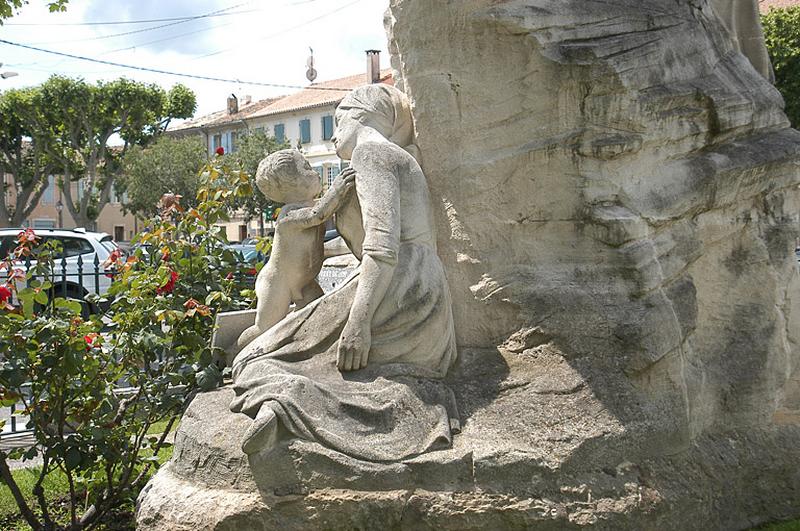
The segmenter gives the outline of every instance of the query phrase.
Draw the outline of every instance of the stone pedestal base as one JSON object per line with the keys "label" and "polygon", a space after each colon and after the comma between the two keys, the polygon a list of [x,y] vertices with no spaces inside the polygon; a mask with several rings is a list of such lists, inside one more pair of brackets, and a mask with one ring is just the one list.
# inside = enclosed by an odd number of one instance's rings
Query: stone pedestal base
{"label": "stone pedestal base", "polygon": [[173,459],[159,471],[140,495],[137,517],[138,530],[379,529],[562,529],[590,527],[598,529],[735,529],[800,514],[796,501],[800,490],[800,427],[784,425],[725,432],[691,441],[652,411],[642,412],[633,389],[606,373],[601,387],[589,388],[594,376],[580,373],[580,363],[568,363],[551,345],[541,345],[518,352],[466,351],[451,377],[465,423],[451,450],[435,452],[402,463],[380,464],[359,461],[305,441],[285,440],[271,454],[247,457],[240,451],[240,439],[251,420],[227,410],[233,392],[227,388],[197,396],[180,424]]}

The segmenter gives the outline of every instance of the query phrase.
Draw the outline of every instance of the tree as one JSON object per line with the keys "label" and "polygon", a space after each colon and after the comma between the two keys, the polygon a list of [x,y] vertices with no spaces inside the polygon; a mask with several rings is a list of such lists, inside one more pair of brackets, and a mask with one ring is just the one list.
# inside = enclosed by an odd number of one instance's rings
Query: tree
{"label": "tree", "polygon": [[[26,0],[0,0],[0,25],[2,25],[3,19],[9,18],[13,16],[15,10],[20,9],[23,5],[29,2]],[[51,12],[61,12],[66,11],[66,6],[69,0],[55,0],[46,2]]]}
{"label": "tree", "polygon": [[199,137],[177,138],[162,136],[147,147],[135,146],[128,151],[122,162],[122,176],[118,183],[120,192],[124,191],[127,195],[123,207],[126,211],[146,217],[154,215],[158,212],[158,202],[164,193],[171,192],[182,196],[182,205],[195,206],[197,193],[200,185],[198,171],[207,159],[206,149]]}
{"label": "tree", "polygon": [[[167,93],[157,85],[141,83],[124,78],[92,85],[81,79],[53,76],[35,90],[33,102],[41,112],[36,114],[36,123],[32,124],[33,143],[42,143],[46,153],[58,162],[63,178],[60,184],[68,211],[78,225],[93,228],[100,213],[109,200],[115,178],[119,174],[120,161],[130,146],[146,144],[160,134],[173,118],[189,118],[193,113],[196,105],[194,94],[186,87],[178,84]],[[110,148],[109,141],[117,135],[124,143],[120,148]],[[70,183],[77,180],[79,188],[78,196],[74,197]]]}
{"label": "tree", "polygon": [[[258,166],[261,160],[269,154],[282,149],[286,149],[290,147],[288,142],[279,143],[275,138],[266,134],[261,130],[249,132],[240,137],[237,143],[237,151],[225,156],[232,160],[254,180]],[[259,222],[260,234],[264,234],[264,216],[271,217],[274,211],[279,205],[266,198],[257,186],[252,186],[253,193],[248,196],[237,201],[236,207],[244,211],[247,219],[258,218]]]}
{"label": "tree", "polygon": [[10,90],[0,94],[0,175],[9,174],[13,181],[9,183],[2,183],[3,194],[0,198],[0,227],[19,227],[37,205],[48,185],[48,177],[56,167],[55,162],[44,149],[42,143],[34,143],[30,140],[33,134],[31,128],[32,118],[38,111],[33,102],[34,91],[29,88],[19,90]]}
{"label": "tree", "polygon": [[786,113],[794,127],[800,125],[800,5],[784,8],[771,8],[762,18],[766,42],[773,65],[776,79],[776,86],[783,95],[786,105]]}

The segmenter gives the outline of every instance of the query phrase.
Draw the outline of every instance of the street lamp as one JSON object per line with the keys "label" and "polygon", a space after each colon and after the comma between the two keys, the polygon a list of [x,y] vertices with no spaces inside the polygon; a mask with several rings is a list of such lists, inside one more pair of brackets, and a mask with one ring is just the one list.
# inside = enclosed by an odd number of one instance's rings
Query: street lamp
{"label": "street lamp", "polygon": [[[19,75],[17,72],[9,71],[4,72],[0,73],[0,78],[5,79],[6,79]],[[0,67],[2,67],[3,63],[0,63]]]}
{"label": "street lamp", "polygon": [[55,206],[58,216],[58,227],[59,229],[63,228],[63,208],[64,206],[61,200],[59,199]]}

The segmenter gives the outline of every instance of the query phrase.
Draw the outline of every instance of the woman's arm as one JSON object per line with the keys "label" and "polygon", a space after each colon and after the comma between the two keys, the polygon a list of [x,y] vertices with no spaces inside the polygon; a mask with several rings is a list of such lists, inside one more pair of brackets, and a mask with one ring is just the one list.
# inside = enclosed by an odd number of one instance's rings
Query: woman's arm
{"label": "woman's arm", "polygon": [[391,169],[391,154],[375,153],[377,146],[372,145],[369,150],[356,150],[352,162],[357,171],[356,190],[361,208],[365,235],[358,284],[347,322],[341,335],[338,352],[338,368],[343,371],[356,370],[366,367],[371,343],[371,326],[376,309],[383,299],[393,276],[398,257],[400,232],[400,192],[396,175]]}

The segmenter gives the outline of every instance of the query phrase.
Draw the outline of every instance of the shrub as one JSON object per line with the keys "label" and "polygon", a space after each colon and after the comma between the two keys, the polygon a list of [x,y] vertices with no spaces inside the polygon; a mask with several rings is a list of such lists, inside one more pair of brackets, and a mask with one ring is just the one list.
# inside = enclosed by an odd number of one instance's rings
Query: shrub
{"label": "shrub", "polygon": [[[252,292],[241,280],[235,255],[225,248],[225,233],[214,225],[226,219],[227,203],[252,192],[247,174],[223,166],[219,158],[204,167],[197,208],[183,209],[179,196],[164,195],[160,213],[137,240],[143,246],[125,260],[117,251],[109,258],[118,273],[109,293],[112,303],[104,318],[82,318],[79,302],[52,297],[52,283],[37,278],[52,278],[53,262],[47,245],[36,257],[36,264],[27,274],[28,286],[21,288],[18,262],[35,251],[37,238],[31,230],[19,234],[18,247],[3,267],[15,273],[0,288],[0,355],[0,403],[7,405],[23,402],[37,447],[0,453],[0,475],[11,490],[25,520],[34,529],[86,529],[96,526],[105,513],[136,496],[166,444],[165,437],[200,386],[213,387],[220,377],[209,342],[215,311],[248,307],[252,302]],[[39,455],[44,460],[32,492],[37,504],[29,504],[9,471],[8,458],[33,458]],[[44,490],[45,479],[54,474],[65,474],[69,490],[69,521],[60,521],[50,510]],[[162,435],[149,435],[152,425],[167,421],[167,426]]]}
{"label": "shrub", "polygon": [[800,5],[784,8],[771,8],[762,18],[766,42],[775,73],[776,81],[776,86],[782,94],[786,103],[786,114],[795,128],[800,124]]}

